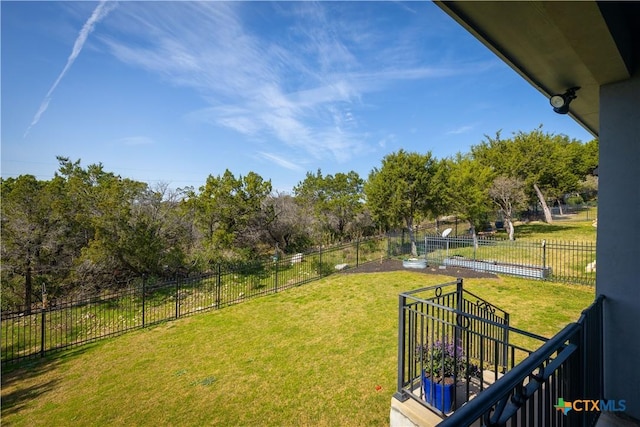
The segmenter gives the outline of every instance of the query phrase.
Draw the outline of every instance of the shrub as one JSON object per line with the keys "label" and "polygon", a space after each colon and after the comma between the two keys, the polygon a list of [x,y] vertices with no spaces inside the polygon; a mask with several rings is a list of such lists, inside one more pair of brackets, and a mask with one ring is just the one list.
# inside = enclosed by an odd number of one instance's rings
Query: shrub
{"label": "shrub", "polygon": [[575,206],[582,205],[584,202],[583,198],[579,195],[575,195],[571,196],[566,199],[566,203],[571,206]]}
{"label": "shrub", "polygon": [[326,262],[321,262],[318,260],[313,260],[312,262],[312,266],[313,270],[317,272],[317,274],[321,276],[325,276],[333,273],[334,271],[334,267],[331,263],[324,261]]}

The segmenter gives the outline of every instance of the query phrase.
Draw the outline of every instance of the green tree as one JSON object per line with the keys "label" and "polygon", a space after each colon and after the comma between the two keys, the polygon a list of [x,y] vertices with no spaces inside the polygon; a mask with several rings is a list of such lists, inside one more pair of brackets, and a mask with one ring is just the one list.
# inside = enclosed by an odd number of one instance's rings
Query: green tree
{"label": "green tree", "polygon": [[237,178],[227,169],[222,175],[215,177],[210,175],[198,194],[190,193],[188,203],[193,206],[196,221],[202,233],[202,248],[204,252],[206,262],[213,262],[216,258],[233,259],[248,257],[258,252],[256,244],[262,240],[263,227],[265,219],[264,210],[265,202],[272,189],[270,181],[264,181],[258,174],[251,172],[246,176]]}
{"label": "green tree", "polygon": [[477,245],[477,238],[476,229],[485,223],[488,215],[491,211],[491,200],[489,196],[489,191],[493,178],[493,172],[491,168],[482,164],[468,155],[458,153],[454,158],[444,160],[441,167],[446,178],[447,186],[446,194],[450,213],[454,213],[461,219],[468,221],[475,245]]}
{"label": "green tree", "polygon": [[183,246],[177,243],[185,235],[184,228],[174,229],[168,220],[168,212],[176,210],[176,203],[164,200],[166,186],[159,185],[157,190],[152,190],[144,183],[122,178],[104,170],[101,164],[89,165],[86,169],[81,167],[80,160],[72,162],[65,158],[59,158],[60,168],[54,180],[58,183],[61,196],[58,210],[66,212],[64,222],[67,226],[66,242],[81,250],[75,265],[73,281],[82,286],[108,287],[127,282],[133,278],[143,275],[165,276],[179,269],[183,258]]}
{"label": "green tree", "polygon": [[576,190],[586,168],[581,161],[582,155],[581,145],[578,141],[570,140],[566,135],[557,135],[546,133],[540,127],[530,132],[517,132],[511,139],[502,139],[499,131],[494,139],[487,136],[485,141],[471,148],[472,156],[486,166],[491,167],[496,174],[519,179],[525,183],[525,190],[532,205],[536,200],[541,204],[545,217],[545,221],[549,223],[553,221],[547,200],[555,201],[567,193]]}
{"label": "green tree", "polygon": [[434,212],[438,205],[435,181],[438,164],[432,157],[430,152],[425,154],[411,153],[400,150],[384,157],[380,168],[374,168],[370,174],[367,182],[364,187],[367,205],[374,220],[383,227],[387,228],[403,225],[408,229],[411,243],[411,251],[413,256],[417,256],[414,227],[416,221]]}
{"label": "green tree", "polygon": [[22,175],[17,178],[0,179],[2,200],[1,209],[2,233],[2,283],[3,305],[8,303],[23,304],[26,312],[30,313],[35,292],[34,276],[38,276],[47,270],[52,260],[53,230],[54,226],[49,219],[49,204],[46,199],[45,192],[46,183],[39,181],[32,175]]}
{"label": "green tree", "polygon": [[90,165],[88,168],[89,176],[96,179],[90,179],[90,185],[87,189],[90,195],[91,223],[94,233],[93,237],[83,252],[82,261],[78,273],[87,274],[97,282],[109,281],[112,276],[118,276],[120,280],[145,274],[158,274],[158,268],[154,254],[160,250],[160,243],[153,239],[154,235],[153,225],[134,215],[134,208],[140,205],[147,188],[146,184],[126,179],[104,171],[101,165]]}
{"label": "green tree", "polygon": [[323,176],[320,169],[314,175],[308,172],[304,180],[294,187],[294,195],[303,207],[314,216],[315,222],[318,226],[318,234],[323,236],[326,232],[333,238],[342,240],[352,234],[359,234],[359,224],[356,219],[363,209],[363,188],[364,182],[355,171],[351,171],[347,174],[339,173],[332,175]]}
{"label": "green tree", "polygon": [[518,178],[500,176],[495,178],[489,190],[489,195],[498,207],[507,225],[509,240],[514,240],[514,227],[513,222],[514,216],[518,210],[525,207],[527,198],[524,189],[524,182]]}
{"label": "green tree", "polygon": [[304,219],[302,207],[296,201],[294,197],[288,194],[282,193],[277,193],[268,197],[265,202],[264,212],[265,216],[264,227],[266,232],[265,236],[267,245],[274,248],[274,255],[279,256],[281,252],[288,253],[300,252],[309,248],[312,244],[311,235],[311,231],[307,226],[308,221]]}

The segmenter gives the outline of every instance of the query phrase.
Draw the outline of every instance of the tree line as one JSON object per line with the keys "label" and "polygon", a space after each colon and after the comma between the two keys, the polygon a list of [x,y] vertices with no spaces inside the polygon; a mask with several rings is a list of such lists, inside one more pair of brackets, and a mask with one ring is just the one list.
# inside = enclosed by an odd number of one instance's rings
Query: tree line
{"label": "tree line", "polygon": [[563,135],[548,134],[539,128],[527,133],[519,132],[507,139],[497,134],[472,147],[468,153],[437,160],[430,152],[422,153],[399,151],[387,155],[365,180],[354,171],[325,175],[321,170],[307,173],[290,194],[273,191],[271,181],[253,172],[238,177],[228,170],[217,176],[210,175],[202,187],[171,189],[166,183],[153,186],[106,172],[101,164],[82,166],[80,161],[58,156],[59,168],[51,180],[42,181],[29,174],[1,180],[1,261],[2,307],[30,306],[39,299],[43,289],[52,297],[92,294],[122,286],[143,275],[164,278],[195,272],[207,272],[219,263],[261,259],[304,251],[315,246],[357,239],[398,227],[408,229],[414,255],[416,250],[414,232],[421,222],[452,214],[468,222],[472,236],[494,212],[500,211],[513,240],[513,219],[523,210],[539,205],[546,214],[546,221],[552,221],[548,206],[565,198],[594,198],[597,191],[597,182],[591,174],[598,162],[598,140],[584,144]]}

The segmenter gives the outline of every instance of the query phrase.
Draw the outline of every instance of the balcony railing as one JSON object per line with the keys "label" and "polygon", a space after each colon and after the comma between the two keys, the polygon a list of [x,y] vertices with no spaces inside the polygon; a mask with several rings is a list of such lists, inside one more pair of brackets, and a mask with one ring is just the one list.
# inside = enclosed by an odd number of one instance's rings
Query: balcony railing
{"label": "balcony railing", "polygon": [[[496,382],[545,342],[545,338],[510,327],[508,313],[464,289],[462,278],[456,281],[399,294],[398,382],[395,397],[401,401],[412,399],[444,418]],[[423,385],[427,379],[441,376],[442,372],[434,372],[434,366],[439,368],[445,361],[445,356],[440,353],[426,357],[415,349],[430,348],[434,346],[448,345],[454,360],[460,361],[452,367],[453,396],[451,409],[445,406],[444,397],[436,395],[440,402],[424,398],[427,391]]]}
{"label": "balcony railing", "polygon": [[550,426],[595,426],[601,411],[583,409],[585,404],[579,408],[585,410],[567,410],[566,404],[577,400],[588,401],[585,405],[593,405],[596,400],[602,407],[603,397],[603,351],[602,334],[603,296],[599,296],[591,306],[584,311],[578,322],[569,324],[559,333],[480,394],[441,423],[440,427],[463,426],[503,426],[508,425],[529,426],[539,425]]}

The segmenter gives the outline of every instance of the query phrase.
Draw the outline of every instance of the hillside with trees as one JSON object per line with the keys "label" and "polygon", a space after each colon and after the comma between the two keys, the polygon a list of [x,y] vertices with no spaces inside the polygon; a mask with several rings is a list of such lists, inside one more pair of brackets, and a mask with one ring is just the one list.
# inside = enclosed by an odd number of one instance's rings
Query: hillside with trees
{"label": "hillside with trees", "polygon": [[414,232],[421,223],[452,215],[467,222],[472,236],[499,212],[513,240],[513,221],[540,208],[551,223],[550,205],[563,206],[564,202],[577,203],[597,197],[597,179],[591,174],[598,161],[598,140],[584,144],[561,135],[547,134],[539,128],[527,133],[519,132],[505,139],[499,133],[472,147],[469,153],[436,160],[430,152],[416,153],[402,150],[386,155],[365,180],[355,172],[323,174],[321,170],[310,172],[294,187],[292,194],[274,192],[270,180],[252,172],[240,177],[228,170],[217,176],[210,175],[200,188],[170,189],[165,183],[152,186],[105,171],[101,163],[84,166],[78,161],[58,156],[59,168],[51,180],[39,180],[30,174],[0,180],[2,233],[1,260],[2,308],[25,305],[27,310],[36,303],[44,288],[51,297],[94,294],[125,286],[140,276],[167,278],[212,270],[218,264],[270,258],[275,255],[296,253],[320,246],[355,240],[397,228],[408,229],[414,255],[416,250]]}

